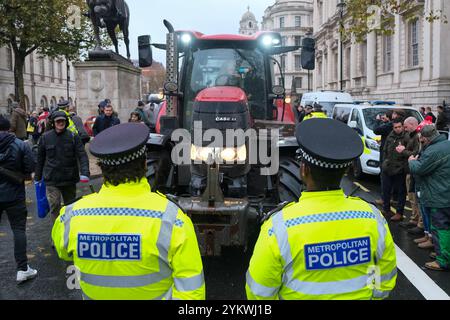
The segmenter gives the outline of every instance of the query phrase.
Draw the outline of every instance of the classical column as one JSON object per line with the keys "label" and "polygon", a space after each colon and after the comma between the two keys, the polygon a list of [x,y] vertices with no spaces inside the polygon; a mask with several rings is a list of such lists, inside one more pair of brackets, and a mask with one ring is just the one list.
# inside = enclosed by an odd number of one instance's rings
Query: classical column
{"label": "classical column", "polygon": [[366,63],[367,71],[367,87],[372,88],[376,87],[377,85],[377,81],[376,74],[377,76],[376,67],[376,54],[377,50],[376,37],[376,33],[373,31],[367,35],[367,65]]}
{"label": "classical column", "polygon": [[400,46],[401,42],[401,27],[403,23],[402,19],[401,19],[400,15],[396,15],[395,18],[395,30],[393,36],[392,44],[393,60],[393,70],[394,74],[393,79],[393,87],[399,87],[400,79],[400,71],[401,65],[400,67],[401,50]]}
{"label": "classical column", "polygon": [[351,44],[351,50],[350,65],[351,63],[350,70],[350,87],[353,88],[355,87],[354,80],[358,75],[357,70],[358,61],[357,58],[357,50],[358,48],[355,37],[356,36],[352,35]]}

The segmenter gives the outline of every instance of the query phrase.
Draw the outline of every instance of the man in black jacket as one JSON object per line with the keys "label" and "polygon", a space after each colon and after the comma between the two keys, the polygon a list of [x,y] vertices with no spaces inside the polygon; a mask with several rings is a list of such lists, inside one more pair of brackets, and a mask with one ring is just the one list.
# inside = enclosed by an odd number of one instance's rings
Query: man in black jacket
{"label": "man in black jacket", "polygon": [[114,113],[113,108],[111,105],[107,105],[104,109],[104,114],[97,117],[95,121],[93,127],[93,132],[95,137],[98,134],[102,131],[112,126],[120,124],[120,120],[112,113]]}
{"label": "man in black jacket", "polygon": [[[393,130],[386,139],[385,145],[383,149],[382,177],[383,181],[382,187],[383,199],[383,214],[392,221],[397,222],[403,220],[404,209],[406,202],[406,169],[408,159],[406,155],[396,151],[397,146],[404,146],[408,145],[408,138],[405,133],[402,119],[398,118],[393,120]],[[392,213],[390,207],[391,194],[394,188],[398,193],[398,202],[395,215],[391,217]]]}
{"label": "man in black jacket", "polygon": [[[50,206],[50,210],[55,220],[61,208],[61,195],[64,201],[64,205],[68,205],[76,199],[76,185],[79,181],[88,182],[90,174],[89,169],[89,160],[79,135],[75,135],[67,129],[69,123],[68,118],[65,112],[58,111],[52,114],[52,120],[54,129],[44,134],[41,138],[38,148],[38,156],[35,177],[36,182],[44,179],[46,186],[47,196]],[[78,162],[80,164],[81,170],[79,170]],[[81,171],[81,176],[78,172]]]}
{"label": "man in black jacket", "polygon": [[10,174],[9,176],[4,173],[0,173],[0,218],[4,210],[6,212],[14,237],[14,254],[18,269],[16,280],[20,282],[33,278],[38,274],[36,270],[29,267],[26,252],[27,247],[26,230],[27,213],[24,181],[16,181],[16,179],[12,179],[10,175],[17,176],[17,180],[21,180],[22,176],[29,176],[34,171],[35,165],[35,160],[29,145],[18,139],[12,134],[7,131],[10,129],[10,123],[7,119],[0,115],[0,165],[2,172],[6,171]]}

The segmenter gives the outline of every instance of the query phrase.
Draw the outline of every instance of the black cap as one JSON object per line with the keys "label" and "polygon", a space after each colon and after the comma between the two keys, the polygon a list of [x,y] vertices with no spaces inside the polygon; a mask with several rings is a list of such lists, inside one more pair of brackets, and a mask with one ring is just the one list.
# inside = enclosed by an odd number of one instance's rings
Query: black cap
{"label": "black cap", "polygon": [[55,121],[59,119],[63,119],[67,121],[68,118],[65,112],[61,111],[55,111],[51,114],[51,118],[54,122]]}
{"label": "black cap", "polygon": [[310,164],[327,169],[339,169],[348,167],[352,164],[353,160],[359,157],[363,152],[363,145],[360,136],[352,129],[346,125],[336,120],[319,118],[315,118],[301,122],[296,129],[296,137],[299,144],[302,160]]}
{"label": "black cap", "polygon": [[2,115],[0,115],[0,131],[8,131],[10,128],[10,121]]}
{"label": "black cap", "polygon": [[143,101],[138,101],[138,106],[145,106],[145,105]]}
{"label": "black cap", "polygon": [[66,100],[64,100],[60,102],[59,101],[58,106],[59,108],[63,108],[68,107],[70,106],[70,102]]}
{"label": "black cap", "polygon": [[146,144],[148,140],[150,131],[148,127],[140,123],[124,123],[109,128],[103,131],[96,136],[90,144],[89,151],[103,163],[111,166],[125,164],[141,157],[145,154],[146,148]]}

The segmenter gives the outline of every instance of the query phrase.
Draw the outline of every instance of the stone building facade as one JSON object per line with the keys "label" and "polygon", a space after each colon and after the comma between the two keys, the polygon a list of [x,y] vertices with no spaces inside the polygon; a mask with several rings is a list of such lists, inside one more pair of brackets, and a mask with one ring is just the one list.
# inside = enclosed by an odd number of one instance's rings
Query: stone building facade
{"label": "stone building facade", "polygon": [[[313,29],[312,19],[313,13],[313,0],[277,0],[273,5],[268,7],[265,11],[262,22],[262,30],[279,32],[282,36],[283,45],[290,46],[301,45],[303,37],[308,35],[312,35]],[[300,50],[297,51],[291,52],[278,56],[278,60],[282,67],[285,77],[285,85],[287,94],[303,93],[308,91],[308,71],[301,68]],[[275,76],[277,84],[281,84],[281,75],[277,67],[275,69]],[[309,77],[311,89],[313,73],[311,72]]]}
{"label": "stone building facade", "polygon": [[[444,15],[450,18],[450,1],[444,0],[426,0],[418,1],[415,13],[416,18],[407,22],[402,15],[395,15],[395,27],[394,34],[390,36],[381,35],[374,32],[370,33],[361,44],[352,39],[347,40],[342,43],[342,89],[350,93],[356,100],[392,100],[398,103],[416,106],[436,106],[442,104],[444,100],[450,104],[450,24],[446,24],[441,21],[429,22],[425,19],[427,10],[442,10]],[[316,68],[314,78],[314,90],[339,90],[341,86],[341,58],[339,26],[341,20],[338,4],[340,0],[314,0],[314,36],[316,40]],[[349,23],[344,8],[343,15],[343,23]]]}
{"label": "stone building facade", "polygon": [[[38,107],[50,107],[57,104],[61,99],[67,99],[67,62],[64,58],[60,59],[50,59],[35,52],[26,57],[24,73],[25,95],[25,105],[28,111]],[[11,105],[14,100],[14,74],[13,70],[14,64],[14,56],[12,50],[8,47],[0,47],[0,113],[8,113]],[[69,99],[72,103],[76,103],[76,96],[75,73],[69,60]]]}

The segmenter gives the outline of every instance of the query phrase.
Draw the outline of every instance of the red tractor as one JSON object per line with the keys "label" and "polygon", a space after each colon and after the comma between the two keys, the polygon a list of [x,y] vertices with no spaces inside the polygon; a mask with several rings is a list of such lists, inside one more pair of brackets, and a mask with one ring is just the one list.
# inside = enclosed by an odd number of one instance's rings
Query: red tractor
{"label": "red tractor", "polygon": [[[302,186],[299,176],[299,164],[296,160],[297,143],[295,137],[295,119],[291,107],[285,103],[285,91],[283,86],[274,85],[274,66],[282,67],[272,56],[296,50],[301,47],[282,47],[280,34],[272,32],[261,32],[254,36],[232,35],[210,35],[189,31],[175,31],[170,23],[164,20],[168,31],[166,44],[150,44],[150,36],[139,36],[139,60],[141,68],[149,66],[152,61],[151,45],[167,51],[166,67],[167,75],[163,90],[166,98],[159,113],[156,128],[157,133],[149,135],[148,178],[153,190],[163,192],[180,206],[191,218],[195,226],[202,255],[220,255],[222,246],[247,246],[251,237],[258,234],[259,223],[266,213],[285,201],[298,201]],[[228,130],[254,133],[231,141],[200,140],[195,137],[198,133],[206,135],[211,128],[225,136]],[[267,148],[271,162],[252,151],[255,145]],[[180,129],[189,133],[187,141],[177,142],[173,135]],[[180,151],[187,161],[182,164],[174,160]],[[273,173],[269,170],[275,161],[279,163],[279,170]]]}

